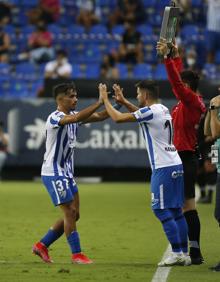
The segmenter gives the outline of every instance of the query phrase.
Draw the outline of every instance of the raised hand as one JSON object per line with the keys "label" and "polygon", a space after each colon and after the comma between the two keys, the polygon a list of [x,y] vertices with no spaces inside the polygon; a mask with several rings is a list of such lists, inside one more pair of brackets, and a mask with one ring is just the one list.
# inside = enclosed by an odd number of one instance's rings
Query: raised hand
{"label": "raised hand", "polygon": [[179,57],[179,53],[178,46],[175,39],[174,39],[171,45],[172,51],[172,56],[173,58],[178,57]]}
{"label": "raised hand", "polygon": [[107,88],[106,84],[104,84],[100,83],[98,89],[99,87],[99,101],[103,103],[104,100],[107,99],[108,99],[108,95]]}
{"label": "raised hand", "polygon": [[169,52],[169,50],[166,40],[167,39],[161,38],[160,39],[157,43],[156,49],[158,53],[159,54],[163,56],[166,56]]}
{"label": "raised hand", "polygon": [[113,97],[117,103],[122,104],[124,103],[125,99],[125,98],[123,94],[123,88],[121,88],[118,84],[114,84],[113,87],[114,93]]}

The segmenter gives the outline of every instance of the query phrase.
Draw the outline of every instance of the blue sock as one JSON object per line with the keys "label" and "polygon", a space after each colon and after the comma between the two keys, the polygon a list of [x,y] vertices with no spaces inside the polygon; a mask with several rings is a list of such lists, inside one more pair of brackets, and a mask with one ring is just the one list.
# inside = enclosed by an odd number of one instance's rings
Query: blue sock
{"label": "blue sock", "polygon": [[74,254],[79,253],[81,252],[80,241],[79,235],[77,231],[73,231],[68,237],[67,239],[72,253]]}
{"label": "blue sock", "polygon": [[181,252],[181,248],[180,241],[179,233],[177,225],[173,217],[171,212],[167,209],[162,210],[158,209],[157,209],[153,211],[157,217],[161,222],[163,226],[163,228],[167,238],[171,245],[173,253],[174,252]]}
{"label": "blue sock", "polygon": [[178,209],[172,209],[173,215],[175,219],[176,223],[178,227],[180,239],[181,248],[184,253],[188,253],[188,228],[186,220],[183,214],[181,209],[180,208]]}
{"label": "blue sock", "polygon": [[62,230],[62,232],[58,232],[52,229],[49,229],[47,233],[40,241],[41,242],[47,247],[48,247],[55,241],[62,236],[63,232]]}

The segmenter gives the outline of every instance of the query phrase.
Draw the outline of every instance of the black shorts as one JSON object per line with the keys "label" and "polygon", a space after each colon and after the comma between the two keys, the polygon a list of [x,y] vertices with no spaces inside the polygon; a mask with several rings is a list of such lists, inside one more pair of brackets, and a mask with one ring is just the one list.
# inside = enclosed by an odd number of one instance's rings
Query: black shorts
{"label": "black shorts", "polygon": [[184,176],[184,193],[185,199],[188,199],[195,198],[195,186],[197,174],[197,166],[198,162],[197,157],[195,153],[191,151],[180,151],[178,153],[181,159],[183,164]]}

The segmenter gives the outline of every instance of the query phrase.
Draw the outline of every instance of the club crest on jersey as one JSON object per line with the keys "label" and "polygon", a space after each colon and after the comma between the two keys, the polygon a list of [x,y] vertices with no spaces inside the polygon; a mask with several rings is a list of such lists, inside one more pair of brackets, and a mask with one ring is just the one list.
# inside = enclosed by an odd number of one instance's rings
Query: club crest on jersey
{"label": "club crest on jersey", "polygon": [[173,171],[172,174],[172,178],[174,178],[174,179],[180,176],[183,176],[184,171],[182,170],[176,170],[178,171]]}

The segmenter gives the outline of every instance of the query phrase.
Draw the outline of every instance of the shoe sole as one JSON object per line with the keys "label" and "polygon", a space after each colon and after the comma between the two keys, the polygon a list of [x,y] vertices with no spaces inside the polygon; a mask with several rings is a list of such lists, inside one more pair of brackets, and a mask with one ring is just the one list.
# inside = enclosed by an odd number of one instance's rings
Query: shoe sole
{"label": "shoe sole", "polygon": [[49,260],[44,260],[44,259],[39,251],[35,249],[32,249],[32,253],[35,255],[39,256],[42,260],[44,262],[49,264],[54,262],[51,260],[47,261]]}
{"label": "shoe sole", "polygon": [[160,263],[157,265],[160,267],[164,267],[179,266],[185,266],[185,261],[177,261],[179,262],[175,262],[171,264],[167,264],[165,263],[160,265]]}
{"label": "shoe sole", "polygon": [[77,264],[85,264],[83,265],[89,264],[93,264],[93,261],[89,262],[76,261],[72,261],[72,263]]}

